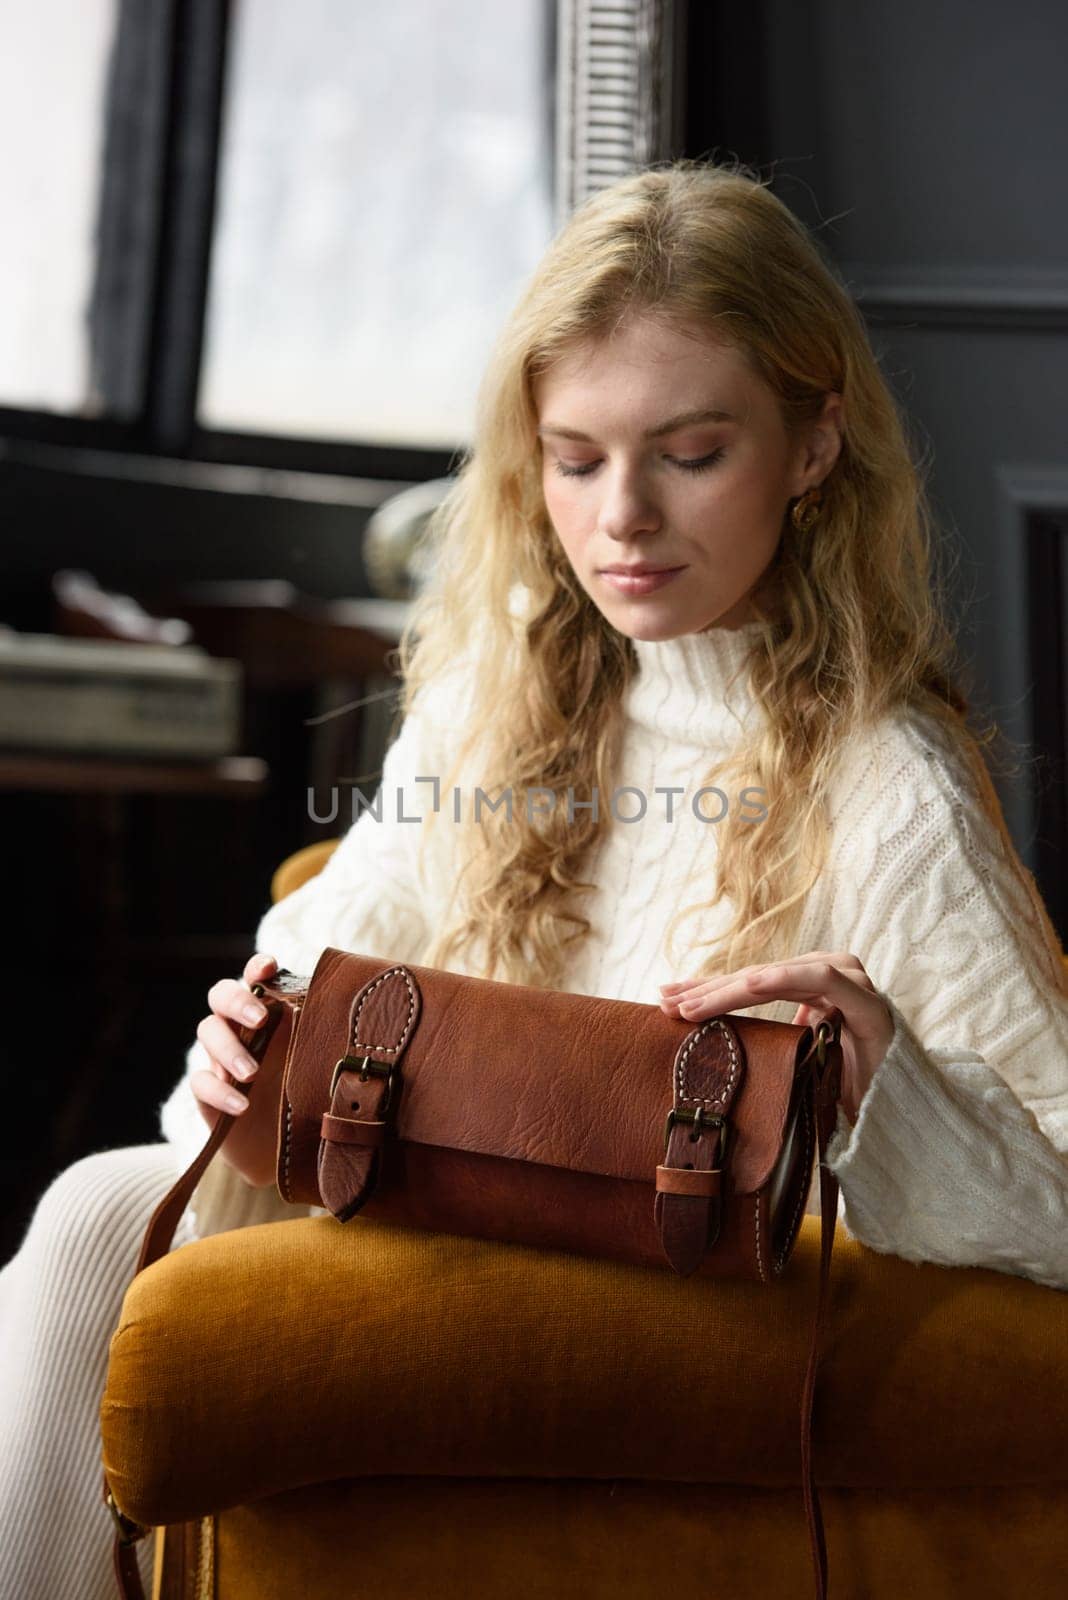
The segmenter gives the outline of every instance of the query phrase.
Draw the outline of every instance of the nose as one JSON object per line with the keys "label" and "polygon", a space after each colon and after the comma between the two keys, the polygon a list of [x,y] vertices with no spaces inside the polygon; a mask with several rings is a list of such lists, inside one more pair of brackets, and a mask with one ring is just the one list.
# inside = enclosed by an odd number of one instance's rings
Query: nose
{"label": "nose", "polygon": [[654,497],[648,490],[639,471],[620,468],[604,476],[604,495],[599,508],[598,526],[601,533],[618,542],[645,532],[655,532],[660,528],[662,520],[661,513]]}

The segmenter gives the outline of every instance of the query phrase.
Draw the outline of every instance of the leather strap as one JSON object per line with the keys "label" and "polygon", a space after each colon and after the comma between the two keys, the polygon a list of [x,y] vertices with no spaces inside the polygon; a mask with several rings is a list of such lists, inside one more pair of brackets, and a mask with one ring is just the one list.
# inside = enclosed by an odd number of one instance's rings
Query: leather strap
{"label": "leather strap", "polygon": [[720,1179],[728,1137],[730,1111],[746,1074],[745,1056],[738,1034],[728,1021],[717,1017],[697,1026],[680,1044],[672,1067],[672,1107],[667,1120],[664,1163],[656,1171],[654,1219],[665,1256],[677,1273],[686,1277],[696,1271],[719,1235],[722,1217]]}
{"label": "leather strap", "polygon": [[[818,1492],[813,1475],[812,1444],[812,1416],[821,1341],[826,1317],[828,1283],[837,1219],[839,1184],[826,1164],[827,1147],[835,1127],[841,1075],[841,1048],[838,1041],[839,1027],[836,1023],[824,1064],[820,1065],[818,1041],[809,1053],[816,1056],[814,1099],[818,1142],[821,1219],[821,1246],[817,1296],[800,1407],[802,1487],[813,1562],[816,1600],[826,1600],[828,1589],[826,1545]],[[148,1225],[135,1272],[142,1270],[167,1252],[180,1219],[198,1182],[237,1118],[221,1111],[202,1151],[159,1204]],[[152,1531],[127,1518],[115,1505],[105,1476],[102,1493],[117,1526],[114,1544],[114,1564],[120,1600],[145,1600],[135,1545]],[[243,1042],[257,1059],[262,1056],[283,1012],[282,1004],[261,993],[269,1015],[261,1029],[239,1032]],[[676,1168],[658,1168],[658,1191],[661,1172],[670,1171],[672,1183],[685,1171],[685,1178],[698,1179],[707,1175]],[[655,1203],[661,1203],[671,1192],[659,1191]],[[248,1095],[252,1085],[242,1085]]]}
{"label": "leather strap", "polygon": [[824,1064],[817,1063],[815,1086],[815,1109],[817,1133],[821,1221],[821,1245],[816,1305],[810,1339],[809,1355],[802,1391],[800,1414],[802,1485],[812,1556],[817,1600],[826,1600],[828,1584],[826,1545],[819,1497],[813,1474],[812,1445],[812,1416],[820,1349],[826,1317],[830,1269],[838,1212],[839,1184],[826,1163],[827,1148],[835,1128],[841,1076],[840,1022],[836,1022]]}
{"label": "leather strap", "polygon": [[666,1194],[678,1194],[719,1200],[721,1191],[721,1169],[701,1170],[678,1169],[660,1164],[656,1169],[656,1192]]}
{"label": "leather strap", "polygon": [[322,1119],[317,1174],[321,1203],[343,1223],[355,1215],[370,1198],[378,1179],[387,1118],[392,1122],[397,1112],[396,1070],[419,1019],[421,1004],[420,992],[408,970],[400,964],[377,975],[356,995],[351,1008],[343,1054],[335,1066],[329,1109]]}
{"label": "leather strap", "polygon": [[385,1121],[356,1120],[325,1113],[321,1123],[321,1138],[335,1143],[374,1147],[382,1145],[389,1124]]}
{"label": "leather strap", "polygon": [[[202,1150],[159,1203],[149,1220],[133,1276],[167,1254],[179,1223],[198,1183],[237,1119],[233,1114],[220,1112]],[[112,1516],[116,1529],[113,1547],[113,1558],[119,1593],[123,1600],[145,1600],[135,1545],[152,1531],[124,1515],[115,1504],[105,1475],[103,1481],[103,1498]],[[268,1016],[262,1026],[254,1029],[238,1028],[238,1036],[246,1050],[260,1061],[286,1010],[284,1003],[272,998],[256,985],[254,989],[267,1009]],[[255,1082],[239,1085],[251,1097]]]}

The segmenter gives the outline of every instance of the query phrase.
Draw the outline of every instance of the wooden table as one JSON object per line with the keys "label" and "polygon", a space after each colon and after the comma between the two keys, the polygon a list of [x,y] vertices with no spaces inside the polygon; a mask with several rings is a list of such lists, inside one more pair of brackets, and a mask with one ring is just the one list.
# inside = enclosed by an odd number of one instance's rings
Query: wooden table
{"label": "wooden table", "polygon": [[174,794],[230,795],[235,798],[255,798],[263,791],[269,773],[265,762],[255,757],[230,756],[207,762],[165,762],[124,758],[0,751],[0,790],[91,795]]}

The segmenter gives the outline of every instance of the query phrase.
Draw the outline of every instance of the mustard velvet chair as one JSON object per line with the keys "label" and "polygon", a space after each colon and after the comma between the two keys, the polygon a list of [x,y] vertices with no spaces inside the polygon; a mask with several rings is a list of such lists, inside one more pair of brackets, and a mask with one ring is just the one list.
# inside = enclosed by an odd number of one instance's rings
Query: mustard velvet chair
{"label": "mustard velvet chair", "polygon": [[[676,1590],[737,1600],[808,1600],[814,1589],[800,1486],[798,1404],[816,1285],[820,1223],[806,1217],[790,1267],[777,1286],[691,1280],[561,1253],[416,1232],[359,1215],[343,1226],[326,1216],[242,1229],[181,1247],[132,1282],[113,1341],[102,1418],[105,1469],[122,1511],[156,1530],[156,1600],[420,1600],[659,1600]],[[839,1233],[815,1420],[814,1455],[827,1535],[831,1594],[843,1600],[1060,1598],[1068,1559],[1068,1295],[992,1271],[918,1266],[872,1252]],[[275,887],[287,893],[324,863],[319,845],[282,864]]]}

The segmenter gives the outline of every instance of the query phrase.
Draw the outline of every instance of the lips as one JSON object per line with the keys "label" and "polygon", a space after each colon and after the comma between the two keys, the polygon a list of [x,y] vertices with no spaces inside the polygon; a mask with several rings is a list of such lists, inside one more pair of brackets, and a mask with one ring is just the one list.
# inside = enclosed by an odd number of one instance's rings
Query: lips
{"label": "lips", "polygon": [[684,571],[685,567],[654,567],[644,564],[640,566],[601,569],[599,574],[607,584],[623,595],[639,596],[652,593],[670,583]]}
{"label": "lips", "polygon": [[646,576],[654,574],[681,570],[681,567],[666,565],[635,564],[630,566],[622,565],[612,566],[598,570],[604,575],[616,575],[630,577]]}

